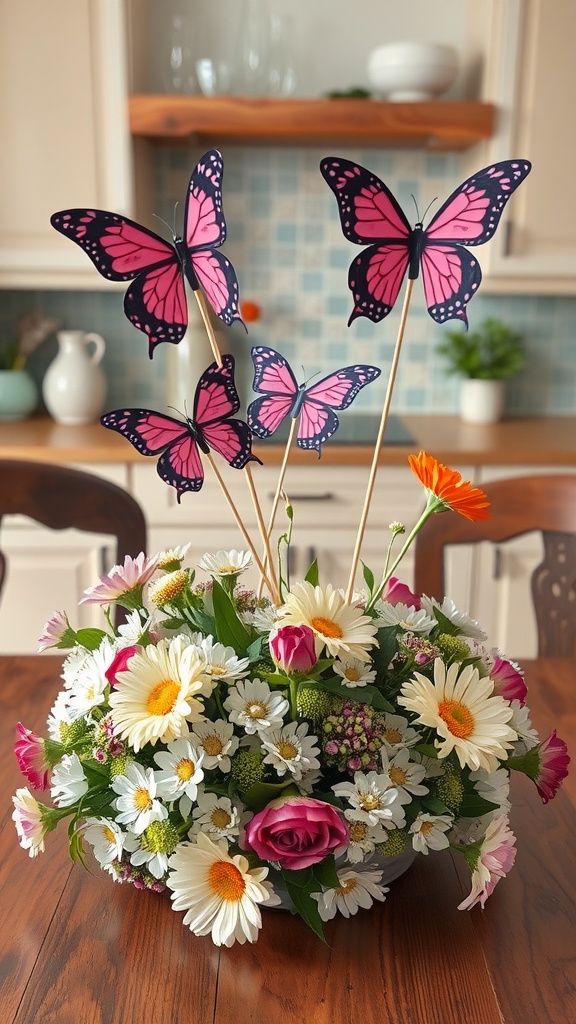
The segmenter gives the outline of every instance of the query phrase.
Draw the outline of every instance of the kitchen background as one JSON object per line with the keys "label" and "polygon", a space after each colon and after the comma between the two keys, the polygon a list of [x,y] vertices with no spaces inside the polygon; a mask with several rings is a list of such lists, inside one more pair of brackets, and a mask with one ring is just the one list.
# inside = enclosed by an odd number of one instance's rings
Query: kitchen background
{"label": "kitchen background", "polygon": [[[337,155],[360,162],[384,179],[412,220],[415,199],[421,212],[436,196],[440,204],[469,172],[459,153],[432,154],[416,149],[262,147],[221,145],[225,166],[223,194],[229,236],[224,249],[237,270],[242,298],[257,301],[262,319],[250,325],[247,337],[240,325],[222,329],[222,347],[236,354],[244,387],[250,376],[249,345],[266,343],[286,355],[302,379],[357,361],[373,362],[388,372],[399,320],[399,309],[378,326],[363,318],[346,327],[352,301],[347,285],[348,266],[358,249],[342,236],[335,201],[317,169],[322,156]],[[293,65],[297,95],[320,95],[331,89],[366,85],[366,58],[376,43],[414,36],[417,23],[419,38],[462,46],[465,5],[458,0],[398,3],[355,0],[353,25],[348,3],[315,0],[306,16],[278,0],[272,5],[284,20],[283,57]],[[19,315],[32,310],[60,317],[64,327],[100,332],[108,343],[103,365],[108,381],[107,408],[145,403],[167,406],[172,345],[160,345],[150,365],[145,337],[128,323],[122,312],[122,293],[102,284],[102,291],[6,289],[0,292],[0,337],[10,337]],[[507,413],[518,415],[576,413],[576,298],[571,296],[490,294],[481,291],[468,308],[471,329],[488,316],[501,319],[525,336],[527,355],[524,370],[507,384]],[[434,352],[444,333],[455,325],[437,326],[427,315],[420,287],[415,288],[393,404],[395,412],[457,413],[458,379],[446,376],[444,361]],[[212,3],[189,0],[180,32],[189,33],[194,57],[211,51],[230,61],[237,49],[241,3],[231,0]],[[154,148],[152,210],[171,225],[177,200],[181,206],[190,172],[206,146],[161,146]],[[171,87],[166,75],[173,23],[169,15],[178,14],[179,5],[142,0],[142,12],[147,8],[153,42],[146,68],[148,82],[137,83],[140,90],[165,91]],[[58,347],[53,336],[30,358],[29,369],[39,382]],[[372,411],[381,408],[381,394],[376,387],[367,389],[357,399],[356,410]],[[466,96],[473,84],[463,72],[446,98]],[[483,248],[475,252],[482,266]]]}

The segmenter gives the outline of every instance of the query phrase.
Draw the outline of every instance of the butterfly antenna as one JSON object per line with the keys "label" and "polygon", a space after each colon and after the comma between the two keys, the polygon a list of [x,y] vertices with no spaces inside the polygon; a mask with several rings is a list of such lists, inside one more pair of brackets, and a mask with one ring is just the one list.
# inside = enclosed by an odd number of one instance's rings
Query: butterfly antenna
{"label": "butterfly antenna", "polygon": [[[303,382],[302,387],[307,387],[314,377],[319,375],[320,371],[318,370],[317,370],[306,380]],[[305,369],[303,365],[301,367],[303,375],[305,373]]]}
{"label": "butterfly antenna", "polygon": [[424,222],[427,214],[430,209],[434,203],[438,201],[438,197],[435,197],[428,205],[425,210],[422,218],[422,222]]}
{"label": "butterfly antenna", "polygon": [[168,222],[158,215],[154,213],[153,212],[152,216],[159,220],[159,221],[167,227],[168,231],[172,233],[172,237],[175,237],[175,233],[173,229]]}

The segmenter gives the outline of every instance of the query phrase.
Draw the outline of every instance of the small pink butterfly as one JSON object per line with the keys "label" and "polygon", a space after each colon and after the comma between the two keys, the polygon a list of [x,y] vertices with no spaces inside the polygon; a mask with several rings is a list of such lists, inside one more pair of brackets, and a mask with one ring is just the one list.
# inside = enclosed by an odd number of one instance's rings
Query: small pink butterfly
{"label": "small pink butterfly", "polygon": [[412,229],[398,202],[384,183],[368,170],[347,160],[329,157],[321,162],[321,172],[337,199],[343,233],[350,240],[361,245],[371,244],[351,263],[348,282],[354,298],[354,306],[348,324],[361,315],[377,323],[391,313],[407,270],[410,279],[417,279],[421,265],[425,296],[429,314],[438,324],[454,318],[467,324],[466,306],[479,287],[482,277],[479,263],[463,246],[482,244],[490,239],[498,226],[502,212],[511,195],[531,171],[531,163],[526,160],[503,161],[484,168],[464,181],[450,196],[425,229],[420,221]]}
{"label": "small pink butterfly", "polygon": [[366,365],[349,366],[330,374],[317,383],[309,387],[304,384],[298,386],[294,375],[286,359],[273,349],[262,346],[255,346],[250,350],[255,370],[253,390],[264,394],[249,405],[247,415],[248,423],[254,434],[261,438],[266,438],[274,434],[286,416],[300,417],[297,436],[297,445],[302,449],[321,451],[321,445],[331,437],[338,428],[339,422],[334,410],[344,410],[350,405],[361,389],[379,376],[381,372],[377,367]]}
{"label": "small pink butterfly", "polygon": [[191,175],[186,196],[183,238],[175,237],[171,244],[152,231],[118,214],[92,209],[73,209],[54,213],[50,223],[61,233],[76,242],[87,254],[103,277],[116,281],[134,280],[127,290],[124,301],[125,314],[134,325],[148,336],[151,359],[156,345],[162,342],[178,343],[184,335],[188,322],[184,275],[194,291],[201,287],[215,313],[228,325],[237,320],[243,323],[238,308],[238,283],[234,269],[228,258],[215,250],[226,240],[226,226],[223,213],[221,188],[223,165],[221,154],[214,149],[204,155]]}
{"label": "small pink butterfly", "polygon": [[207,453],[212,449],[222,456],[232,467],[241,469],[250,461],[260,461],[252,453],[252,434],[246,422],[232,418],[241,406],[234,382],[234,358],[225,354],[221,368],[214,361],[201,376],[195,392],[193,416],[183,421],[151,410],[134,408],[109,412],[100,418],[103,425],[120,433],[142,454],[148,456],[160,455],[157,468],[158,474],[168,484],[176,488],[179,503],[183,492],[201,490],[205,474],[199,452]]}

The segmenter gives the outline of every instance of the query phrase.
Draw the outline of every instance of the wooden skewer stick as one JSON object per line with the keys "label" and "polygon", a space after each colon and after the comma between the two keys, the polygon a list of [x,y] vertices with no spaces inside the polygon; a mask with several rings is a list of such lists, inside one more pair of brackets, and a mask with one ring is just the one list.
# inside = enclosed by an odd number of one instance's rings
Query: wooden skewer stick
{"label": "wooden skewer stick", "polygon": [[210,464],[218,481],[219,485],[245,541],[249,548],[255,563],[261,576],[269,590],[272,597],[274,600],[274,589],[268,577],[264,567],[231,496],[211,453],[207,453],[206,457]]}
{"label": "wooden skewer stick", "polygon": [[264,555],[262,559],[265,568],[269,573],[270,580],[274,589],[273,599],[277,607],[281,604],[278,586],[278,582],[275,571],[273,559],[270,549],[269,538],[264,521],[260,504],[255,486],[250,463],[247,463],[245,467],[246,477],[254,508],[261,537],[264,547]]}
{"label": "wooden skewer stick", "polygon": [[198,303],[201,314],[216,363],[220,368],[223,364],[223,361],[211,321],[205,298],[200,288],[194,289],[194,294]]}
{"label": "wooden skewer stick", "polygon": [[376,441],[363,509],[357,535],[346,597],[346,602],[351,603],[355,578],[376,478],[380,450],[382,446],[400,354],[414,280],[408,279],[393,358],[390,370],[384,405],[379,429]]}
{"label": "wooden skewer stick", "polygon": [[[292,419],[289,435],[286,444],[280,470],[276,491],[274,497],[267,530],[267,550],[264,555],[264,565],[268,565],[267,559],[270,557],[270,550],[269,543],[274,525],[277,510],[280,498],[282,492],[284,479],[291,448],[295,436],[298,423],[298,417]],[[261,580],[257,596],[261,597],[262,582]]]}

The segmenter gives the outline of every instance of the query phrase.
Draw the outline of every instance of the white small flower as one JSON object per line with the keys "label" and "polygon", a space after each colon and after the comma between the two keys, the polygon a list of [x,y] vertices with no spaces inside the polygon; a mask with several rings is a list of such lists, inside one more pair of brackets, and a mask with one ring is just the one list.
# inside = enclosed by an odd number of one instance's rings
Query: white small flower
{"label": "white small flower", "polygon": [[397,791],[391,784],[387,775],[371,771],[366,774],[359,771],[354,774],[354,783],[345,782],[332,786],[333,792],[351,805],[351,809],[345,811],[345,817],[350,820],[362,821],[371,826],[385,825],[386,821],[391,822],[394,816],[393,805],[398,803],[398,796]]}
{"label": "white small flower", "polygon": [[527,705],[523,704],[518,700],[514,699],[510,703],[513,713],[509,725],[518,735],[518,742],[514,746],[514,753],[523,753],[528,751],[538,744],[539,738],[537,730],[533,728],[530,716],[530,710]]}
{"label": "white small flower", "polygon": [[125,834],[115,820],[95,817],[90,817],[86,819],[82,835],[92,845],[94,855],[100,866],[104,867],[112,862],[121,858],[124,845]]}
{"label": "white small flower", "polygon": [[157,785],[152,768],[146,768],[133,761],[128,763],[125,774],[116,777],[111,783],[111,787],[118,796],[115,802],[116,808],[119,812],[116,820],[121,824],[127,824],[130,830],[137,835],[141,834],[152,821],[159,821],[168,817],[168,810],[157,798]]}
{"label": "white small flower", "polygon": [[217,681],[229,682],[243,678],[249,673],[249,658],[239,658],[232,647],[214,641],[212,635],[202,639],[200,645],[200,652],[206,664],[205,672],[214,685]]}
{"label": "white small flower", "polygon": [[220,550],[214,554],[209,553],[205,553],[198,563],[199,568],[213,575],[220,576],[225,576],[236,575],[244,571],[250,566],[252,559],[249,552],[232,549],[228,551]]}
{"label": "white small flower", "polygon": [[242,727],[249,735],[264,730],[281,726],[284,716],[289,709],[289,703],[282,693],[271,691],[267,683],[255,677],[252,681],[238,682],[236,686],[231,688],[228,696],[224,702],[224,707],[229,713],[230,721]]}
{"label": "white small flower", "polygon": [[359,863],[374,853],[376,844],[387,842],[388,834],[385,828],[380,825],[370,826],[364,821],[347,819],[347,824],[349,835],[349,844],[346,850],[346,858],[349,863]]}
{"label": "white small flower", "polygon": [[389,752],[394,753],[404,747],[412,747],[421,741],[422,737],[418,731],[409,726],[408,719],[402,716],[386,712],[384,713],[385,727],[382,736],[386,748]]}
{"label": "white small flower", "polygon": [[68,700],[68,707],[73,718],[84,716],[93,708],[102,705],[105,701],[108,683],[105,674],[113,660],[116,653],[116,647],[106,637],[97,649],[91,652],[87,658],[82,661],[80,669],[74,675],[67,678],[70,689]]}
{"label": "white small flower", "polygon": [[460,634],[466,637],[470,637],[484,642],[487,638],[486,633],[481,629],[477,621],[466,614],[459,611],[453,601],[447,596],[441,604],[435,599],[422,595],[421,600],[422,605],[427,614],[435,620],[434,612],[434,608],[438,608],[444,616],[448,618],[452,623],[458,627]]}
{"label": "white small flower", "polygon": [[51,798],[57,807],[69,807],[76,803],[88,791],[88,783],[81,763],[77,755],[74,751],[71,755],[65,755],[54,767],[51,779]]}
{"label": "white small flower", "polygon": [[426,768],[421,764],[411,761],[408,748],[402,748],[390,758],[384,746],[380,751],[383,771],[392,786],[398,790],[398,799],[401,803],[408,804],[412,802],[412,796],[421,796],[428,793],[428,786],[422,785],[422,781],[426,776]]}
{"label": "white small flower", "polygon": [[499,768],[495,772],[489,773],[481,769],[470,772],[469,778],[478,794],[487,800],[498,805],[498,809],[489,813],[490,819],[498,814],[507,813],[511,806],[509,799],[510,777],[507,768]]}
{"label": "white small flower", "polygon": [[156,556],[158,569],[164,569],[167,565],[171,565],[177,562],[182,564],[185,559],[188,552],[191,547],[191,542],[164,550]]}
{"label": "white small flower", "polygon": [[437,624],[436,619],[428,614],[424,609],[417,610],[412,606],[400,603],[393,605],[388,602],[381,602],[378,607],[375,621],[378,627],[401,626],[404,630],[408,630],[426,637]]}
{"label": "white small flower", "polygon": [[297,782],[309,771],[320,768],[320,763],[315,755],[319,753],[317,737],[313,735],[307,736],[308,724],[291,722],[282,728],[261,734],[262,745],[268,752],[262,763],[272,765],[277,773],[282,776],[289,772]]}
{"label": "white small flower", "polygon": [[155,610],[151,613],[143,613],[143,618],[139,610],[134,610],[127,613],[125,622],[118,626],[118,633],[120,638],[122,638],[122,646],[140,645],[146,634],[150,635],[158,633],[158,618]]}
{"label": "white small flower", "polygon": [[203,752],[198,752],[187,737],[182,737],[168,744],[167,749],[154,754],[154,760],[162,770],[154,772],[157,786],[157,795],[165,799],[169,802],[179,799],[179,811],[183,818],[189,815],[193,801],[197,799],[198,786],[204,778],[204,773],[202,767],[204,756]]}
{"label": "white small flower", "polygon": [[239,740],[234,734],[233,724],[220,719],[213,721],[194,722],[192,733],[190,737],[191,741],[197,750],[203,753],[203,768],[212,769],[218,767],[221,772],[228,773],[231,767],[230,756],[236,752]]}
{"label": "white small flower", "polygon": [[268,634],[278,625],[278,615],[276,607],[272,603],[262,608],[258,607],[251,611],[247,611],[240,613],[240,618],[245,624],[250,625],[259,633]]}
{"label": "white small flower", "polygon": [[73,720],[73,716],[70,710],[68,702],[69,694],[67,690],[60,691],[52,708],[47,723],[47,727],[50,738],[58,742],[62,742],[63,734],[63,728],[69,725]]}
{"label": "white small flower", "polygon": [[335,673],[342,678],[342,686],[351,687],[361,687],[373,683],[376,677],[376,671],[371,669],[365,663],[354,658],[344,658],[334,663],[332,667]]}
{"label": "white small flower", "polygon": [[420,853],[427,854],[429,849],[435,850],[446,849],[449,845],[449,840],[445,833],[452,826],[452,818],[447,815],[436,816],[426,813],[420,813],[410,828],[413,848]]}
{"label": "white small flower", "polygon": [[193,812],[193,823],[189,833],[190,838],[202,831],[215,842],[225,838],[230,843],[239,835],[241,824],[241,810],[226,797],[219,797],[214,793],[201,792],[198,797],[198,803]]}
{"label": "white small flower", "polygon": [[318,902],[318,908],[321,919],[325,921],[331,920],[338,910],[346,919],[356,914],[359,908],[368,909],[373,905],[374,900],[384,901],[388,888],[381,885],[382,871],[357,871],[346,867],[338,870],[339,887],[320,893],[311,894]]}
{"label": "white small flower", "polygon": [[144,832],[138,835],[130,833],[125,837],[124,849],[131,854],[130,861],[135,867],[145,866],[147,871],[155,878],[162,879],[167,874],[169,857],[177,847],[179,839],[177,830],[168,820],[151,822]]}

